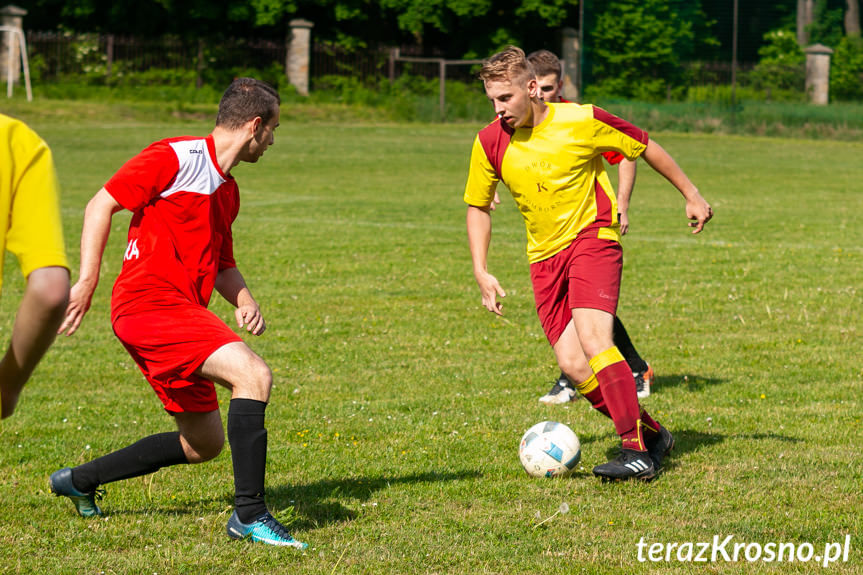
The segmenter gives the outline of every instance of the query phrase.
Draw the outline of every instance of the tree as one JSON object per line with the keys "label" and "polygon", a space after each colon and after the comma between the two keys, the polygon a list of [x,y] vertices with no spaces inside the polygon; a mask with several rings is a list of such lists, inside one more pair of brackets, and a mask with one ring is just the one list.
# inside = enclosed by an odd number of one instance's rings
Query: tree
{"label": "tree", "polygon": [[846,36],[854,38],[862,36],[861,35],[859,0],[847,0],[847,9],[845,13],[844,24]]}
{"label": "tree", "polygon": [[[595,96],[607,94],[638,99],[654,100],[666,97],[669,89],[683,86],[685,79],[682,63],[692,58],[699,47],[717,43],[709,33],[709,24],[702,13],[699,1],[685,0],[619,0],[613,3],[606,3],[598,17],[588,40],[594,59],[591,76],[600,80],[589,84],[589,94]],[[695,34],[696,26],[706,30],[700,34]]]}
{"label": "tree", "polygon": [[797,0],[797,41],[800,46],[807,46],[809,43],[809,30],[814,20],[814,10],[815,0]]}

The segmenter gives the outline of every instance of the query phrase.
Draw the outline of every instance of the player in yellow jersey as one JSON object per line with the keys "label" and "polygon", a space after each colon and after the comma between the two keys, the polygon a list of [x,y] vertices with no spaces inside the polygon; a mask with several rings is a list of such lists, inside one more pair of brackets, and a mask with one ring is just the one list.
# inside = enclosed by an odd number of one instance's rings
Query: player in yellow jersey
{"label": "player in yellow jersey", "polygon": [[35,132],[23,123],[0,113],[0,242],[0,282],[2,282],[3,256],[6,250],[15,254],[27,283],[16,317],[8,350],[0,362],[0,417],[5,418],[13,414],[23,387],[53,341],[64,314],[70,291],[69,273],[60,218],[59,191],[52,155],[48,146]]}
{"label": "player in yellow jersey", "polygon": [[[547,50],[538,50],[527,55],[528,60],[532,66],[537,78],[539,98],[545,102],[558,103],[571,103],[562,98],[563,79],[561,62],[555,54]],[[615,315],[613,327],[613,341],[623,355],[635,378],[638,398],[649,397],[654,377],[653,369],[640,355],[633,344],[625,327],[619,317]],[[617,194],[620,235],[626,235],[629,226],[628,213],[629,204],[637,173],[637,162],[626,158],[618,152],[609,150],[601,154],[609,164],[618,166],[618,185]],[[561,372],[549,391],[538,400],[546,404],[560,404],[578,399],[580,396],[565,374]]]}
{"label": "player in yellow jersey", "polygon": [[500,316],[505,291],[486,266],[491,234],[490,208],[498,181],[506,183],[526,223],[527,252],[538,315],[562,371],[579,383],[579,390],[595,408],[612,419],[621,441],[621,455],[593,469],[595,475],[605,479],[653,478],[663,458],[673,448],[673,436],[638,405],[634,377],[612,339],[612,327],[618,299],[622,262],[616,199],[601,158],[603,151],[618,151],[631,160],[641,157],[679,190],[686,200],[686,213],[694,233],[700,232],[713,215],[711,207],[669,154],[641,129],[594,106],[544,103],[539,97],[536,76],[522,49],[512,47],[487,59],[479,75],[498,118],[480,132],[474,142],[464,200],[468,204],[466,222],[474,272],[484,307]]}

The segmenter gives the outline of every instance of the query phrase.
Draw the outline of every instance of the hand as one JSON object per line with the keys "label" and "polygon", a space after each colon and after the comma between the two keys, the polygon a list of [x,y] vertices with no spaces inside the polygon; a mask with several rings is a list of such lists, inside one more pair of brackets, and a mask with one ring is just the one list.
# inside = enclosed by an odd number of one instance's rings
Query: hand
{"label": "hand", "polygon": [[496,314],[502,316],[502,302],[497,302],[497,296],[506,297],[506,294],[496,278],[490,274],[484,272],[476,277],[482,296],[482,303],[487,310]]}
{"label": "hand", "polygon": [[627,211],[622,212],[618,213],[618,217],[620,226],[620,233],[623,237],[628,231],[629,225]]}
{"label": "hand", "polygon": [[266,328],[265,321],[261,313],[260,309],[256,303],[249,303],[239,306],[235,311],[235,316],[237,321],[237,325],[241,328],[245,326],[249,332],[256,336],[262,335]]}
{"label": "hand", "polygon": [[66,309],[66,315],[57,332],[59,334],[65,333],[68,336],[73,335],[77,330],[90,307],[93,293],[96,287],[79,281],[71,288],[70,293],[69,302]]}
{"label": "hand", "polygon": [[694,234],[701,232],[706,223],[713,217],[713,211],[710,205],[698,194],[686,202],[686,215],[688,219],[693,220],[688,223],[689,227],[694,228],[692,232]]}
{"label": "hand", "polygon": [[494,197],[492,203],[488,206],[491,211],[495,210],[497,205],[501,203],[500,197],[497,191],[495,191]]}

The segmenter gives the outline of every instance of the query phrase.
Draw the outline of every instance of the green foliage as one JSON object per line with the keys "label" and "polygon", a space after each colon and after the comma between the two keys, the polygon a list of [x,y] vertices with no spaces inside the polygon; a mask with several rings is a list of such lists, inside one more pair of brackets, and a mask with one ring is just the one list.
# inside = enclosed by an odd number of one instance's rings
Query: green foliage
{"label": "green foliage", "polygon": [[517,7],[515,13],[517,17],[522,18],[531,15],[535,15],[541,20],[547,24],[549,28],[553,28],[565,25],[568,16],[575,14],[580,0],[522,0],[521,5]]}
{"label": "green foliage", "polygon": [[831,59],[830,76],[830,98],[837,100],[863,100],[863,39],[844,37],[837,46]]}
{"label": "green foliage", "polygon": [[816,0],[813,18],[813,21],[809,28],[810,38],[810,43],[813,44],[819,43],[834,48],[839,44],[844,36],[844,1],[842,6],[831,7],[829,0]]}
{"label": "green foliage", "polygon": [[[785,90],[769,87],[765,88],[751,83],[745,85],[738,85],[734,94],[734,101],[739,102],[765,103],[770,102],[789,102],[804,103],[806,99],[805,93],[799,90]],[[686,101],[701,104],[706,103],[730,106],[732,102],[732,89],[730,85],[690,86],[686,92]]]}
{"label": "green foliage", "polygon": [[795,31],[786,29],[778,29],[765,34],[764,43],[759,50],[760,60],[749,76],[756,89],[789,90],[803,92],[805,81],[805,54],[798,44]]}
{"label": "green foliage", "polygon": [[[441,120],[441,114],[439,100],[439,80],[410,75],[402,75],[392,83],[387,79],[382,79],[376,83],[364,83],[360,79],[349,76],[327,76],[315,81],[314,88],[314,98],[316,102],[336,103],[352,106],[364,106],[378,109],[392,120],[411,122],[437,122]],[[491,118],[492,114],[480,88],[476,83],[467,84],[456,81],[447,81],[445,88],[446,92],[446,117],[449,121],[482,118]]]}
{"label": "green foliage", "polygon": [[205,83],[212,86],[221,87],[227,87],[235,77],[253,77],[266,82],[278,89],[282,88],[288,84],[283,65],[273,61],[268,67],[235,66],[212,68],[207,68],[203,71],[202,76]]}
{"label": "green foliage", "polygon": [[682,96],[685,79],[681,63],[691,57],[699,43],[716,41],[708,36],[696,38],[693,29],[695,19],[703,21],[698,2],[682,2],[662,0],[623,0],[607,4],[598,17],[590,36],[590,44],[595,58],[592,75],[596,80],[588,85],[588,94],[605,95],[658,101],[667,97],[670,89],[673,96]]}
{"label": "green foliage", "polygon": [[400,29],[421,40],[427,28],[443,32],[450,32],[449,24],[454,17],[469,19],[480,17],[488,12],[492,4],[490,0],[380,0],[380,5],[383,10],[391,11],[397,15],[396,19]]}

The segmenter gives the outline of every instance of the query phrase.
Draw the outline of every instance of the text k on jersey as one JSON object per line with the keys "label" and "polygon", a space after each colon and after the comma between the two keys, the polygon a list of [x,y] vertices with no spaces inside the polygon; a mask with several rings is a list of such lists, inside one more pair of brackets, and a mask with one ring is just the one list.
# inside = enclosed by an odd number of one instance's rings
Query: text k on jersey
{"label": "text k on jersey", "polygon": [[596,106],[548,103],[548,115],[537,127],[512,129],[497,119],[478,133],[473,145],[469,175],[464,196],[466,204],[484,207],[492,202],[498,180],[507,185],[524,219],[527,232],[527,255],[531,263],[544,260],[565,249],[579,233],[592,233],[599,237],[619,241],[616,197],[602,161],[602,153],[610,151],[618,152],[633,161],[645,150],[648,140],[648,133]]}

